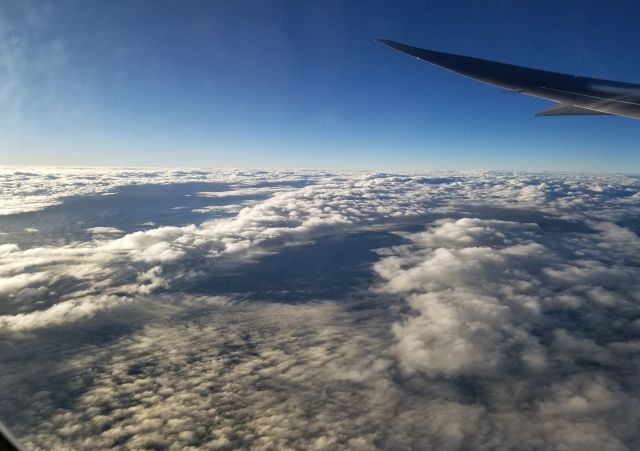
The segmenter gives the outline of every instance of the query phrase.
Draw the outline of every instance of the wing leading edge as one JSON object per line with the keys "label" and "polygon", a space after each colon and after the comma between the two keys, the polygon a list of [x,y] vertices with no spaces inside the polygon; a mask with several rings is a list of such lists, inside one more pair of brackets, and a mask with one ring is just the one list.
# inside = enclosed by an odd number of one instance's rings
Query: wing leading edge
{"label": "wing leading edge", "polygon": [[380,38],[378,41],[404,53],[464,76],[504,88],[512,92],[517,92],[550,100],[560,104],[536,114],[540,116],[577,115],[617,115],[640,119],[640,84],[612,81],[571,75],[523,67],[476,58],[423,49]]}

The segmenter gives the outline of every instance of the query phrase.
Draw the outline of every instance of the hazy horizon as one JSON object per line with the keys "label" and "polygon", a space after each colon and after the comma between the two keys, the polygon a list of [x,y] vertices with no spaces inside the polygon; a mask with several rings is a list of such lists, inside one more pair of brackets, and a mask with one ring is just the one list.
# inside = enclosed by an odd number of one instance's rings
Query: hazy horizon
{"label": "hazy horizon", "polygon": [[581,175],[589,175],[600,176],[617,175],[640,176],[640,171],[636,172],[627,171],[567,170],[552,169],[546,170],[520,169],[490,169],[481,167],[464,169],[437,168],[431,169],[427,168],[410,170],[398,169],[385,169],[347,168],[339,169],[328,167],[299,167],[275,166],[271,167],[259,166],[198,166],[162,165],[158,166],[150,165],[66,165],[44,164],[0,164],[0,170],[4,169],[27,168],[56,169],[107,169],[122,170],[131,169],[160,170],[226,170],[277,171],[327,172],[338,173],[377,173],[410,174],[451,173],[472,173],[476,172],[489,173],[538,174]]}

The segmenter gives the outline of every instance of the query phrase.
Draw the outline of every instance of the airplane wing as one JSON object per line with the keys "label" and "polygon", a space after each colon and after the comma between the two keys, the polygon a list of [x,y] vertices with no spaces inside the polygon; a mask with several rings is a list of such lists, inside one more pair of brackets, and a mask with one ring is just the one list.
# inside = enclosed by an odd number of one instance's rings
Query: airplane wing
{"label": "airplane wing", "polygon": [[9,451],[22,451],[22,449],[15,438],[4,425],[0,422],[0,450]]}
{"label": "airplane wing", "polygon": [[511,92],[522,93],[560,103],[552,108],[539,112],[536,116],[585,115],[617,115],[640,119],[640,84],[613,81],[584,77],[528,68],[471,57],[440,52],[414,47],[385,39],[378,39],[378,41],[404,53],[464,76],[507,89]]}

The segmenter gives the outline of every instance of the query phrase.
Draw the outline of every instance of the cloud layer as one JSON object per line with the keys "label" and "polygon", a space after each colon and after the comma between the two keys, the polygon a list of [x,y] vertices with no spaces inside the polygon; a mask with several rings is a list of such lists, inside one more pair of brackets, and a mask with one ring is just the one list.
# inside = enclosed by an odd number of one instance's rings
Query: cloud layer
{"label": "cloud layer", "polygon": [[378,290],[402,296],[412,311],[392,328],[397,342],[394,347],[402,372],[410,378],[456,380],[471,378],[483,405],[491,407],[504,416],[490,421],[517,421],[517,429],[509,430],[508,423],[500,424],[510,435],[519,434],[523,441],[501,444],[534,450],[534,436],[548,447],[563,447],[570,450],[592,445],[602,449],[627,449],[624,443],[638,445],[638,437],[633,429],[640,416],[639,385],[628,378],[639,370],[637,358],[640,345],[637,327],[640,275],[637,265],[628,260],[640,247],[638,236],[612,223],[592,223],[595,232],[585,237],[568,233],[548,239],[536,224],[466,218],[436,221],[424,232],[406,235],[412,243],[389,251],[374,267],[383,280]]}
{"label": "cloud layer", "polygon": [[[12,204],[6,215],[64,201],[63,194],[111,193],[126,185],[204,181],[222,184],[221,191],[198,191],[200,197],[231,200],[225,217],[179,226],[152,226],[128,234],[112,225],[88,227],[90,240],[34,247],[12,244],[10,235],[0,237],[0,320],[0,386],[7,395],[0,403],[0,414],[30,448],[93,449],[101,448],[306,449],[632,449],[639,448],[640,392],[637,380],[640,345],[639,178],[629,176],[487,173],[374,174],[289,172],[104,170],[30,171],[6,171],[4,189]],[[373,240],[367,252],[375,252],[370,285],[354,280],[351,292],[332,299],[304,292],[305,301],[286,305],[264,293],[257,299],[247,278],[244,293],[221,293],[193,294],[193,280],[223,280],[262,265],[266,256],[283,254],[294,245],[309,250],[296,264],[313,266],[327,236],[394,235],[401,244],[378,249]],[[287,280],[287,266],[269,276]]]}

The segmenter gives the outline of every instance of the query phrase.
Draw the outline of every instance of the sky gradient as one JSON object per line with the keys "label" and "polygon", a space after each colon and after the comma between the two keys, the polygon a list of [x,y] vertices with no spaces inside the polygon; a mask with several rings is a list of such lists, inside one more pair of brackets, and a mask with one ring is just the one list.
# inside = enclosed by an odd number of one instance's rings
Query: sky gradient
{"label": "sky gradient", "polygon": [[346,2],[241,1],[32,2],[0,1],[0,164],[366,169],[380,170],[491,169],[639,172],[639,122],[619,117],[534,118],[532,114],[549,106],[549,102],[522,96],[500,94],[500,89],[458,77],[379,45],[373,39],[383,37],[418,46],[543,69],[623,81],[640,81],[638,54],[640,4],[621,2],[615,7],[592,1],[543,1],[529,4],[499,1],[402,2]]}

